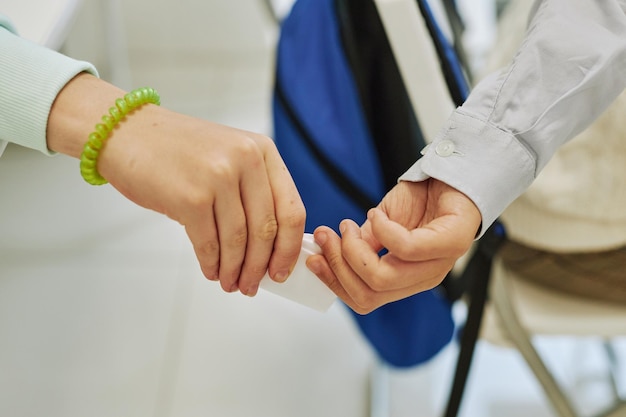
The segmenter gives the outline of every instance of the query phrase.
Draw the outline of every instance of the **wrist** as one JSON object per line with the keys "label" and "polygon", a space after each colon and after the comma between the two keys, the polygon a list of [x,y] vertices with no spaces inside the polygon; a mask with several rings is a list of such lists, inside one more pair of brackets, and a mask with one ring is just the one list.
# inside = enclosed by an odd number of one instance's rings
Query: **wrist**
{"label": "wrist", "polygon": [[101,151],[103,151],[114,132],[125,119],[146,104],[153,104],[160,105],[160,98],[158,94],[154,89],[147,87],[142,87],[134,90],[120,98],[116,99],[114,104],[95,126],[93,131],[89,135],[80,157],[80,171],[83,178],[87,182],[93,185],[102,185],[108,182],[99,172],[98,162]]}
{"label": "wrist", "polygon": [[125,95],[124,91],[92,75],[85,73],[81,73],[68,82],[58,95],[51,108],[48,120],[46,135],[47,145],[50,150],[74,157],[79,158],[88,139],[89,134],[93,131],[95,123],[97,123],[116,99]]}

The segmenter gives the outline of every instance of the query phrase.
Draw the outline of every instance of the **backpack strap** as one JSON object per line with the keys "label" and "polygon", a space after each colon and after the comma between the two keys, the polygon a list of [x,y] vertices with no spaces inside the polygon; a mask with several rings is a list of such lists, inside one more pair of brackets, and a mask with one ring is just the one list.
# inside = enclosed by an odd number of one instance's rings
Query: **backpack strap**
{"label": "backpack strap", "polygon": [[338,17],[342,46],[355,81],[365,117],[374,142],[384,179],[385,192],[397,185],[397,179],[421,156],[420,151],[426,145],[386,34],[375,4],[373,0],[335,0],[336,13]]}
{"label": "backpack strap", "polygon": [[326,156],[317,146],[311,134],[308,130],[302,123],[296,114],[293,107],[285,93],[280,78],[276,76],[274,90],[275,98],[277,102],[283,109],[290,123],[298,132],[306,146],[309,152],[316,160],[319,165],[324,171],[342,191],[350,199],[365,212],[372,207],[374,207],[379,203],[368,196],[365,192],[361,190],[331,161]]}
{"label": "backpack strap", "polygon": [[[442,72],[448,88],[451,99],[456,106],[462,105],[466,98],[469,92],[469,86],[467,80],[467,71],[462,65],[458,55],[456,47],[452,43],[454,39],[448,40],[440,26],[438,25],[433,13],[426,0],[417,0],[417,3],[427,29],[433,41],[434,46],[438,56]],[[450,18],[449,11],[447,11],[448,21]]]}
{"label": "backpack strap", "polygon": [[473,76],[465,48],[463,44],[463,34],[465,30],[465,25],[461,17],[455,0],[442,0],[442,1],[451,30],[452,34],[452,44],[462,68],[463,68],[469,84],[472,84],[473,80]]}
{"label": "backpack strap", "polygon": [[487,300],[490,277],[493,260],[498,250],[505,239],[504,227],[497,221],[489,228],[478,242],[475,249],[466,267],[458,279],[462,282],[464,292],[468,295],[468,309],[466,321],[462,330],[460,346],[454,377],[444,417],[456,417],[460,407],[473,357],[474,350],[478,339],[485,305]]}
{"label": "backpack strap", "polygon": [[446,57],[438,55],[442,50],[435,45],[440,39],[432,36],[426,20],[431,20],[431,14],[422,14],[422,10],[426,10],[421,2],[414,0],[375,0],[376,5],[405,85],[426,141],[431,142],[452,112],[455,106],[446,78],[442,70],[441,63]]}

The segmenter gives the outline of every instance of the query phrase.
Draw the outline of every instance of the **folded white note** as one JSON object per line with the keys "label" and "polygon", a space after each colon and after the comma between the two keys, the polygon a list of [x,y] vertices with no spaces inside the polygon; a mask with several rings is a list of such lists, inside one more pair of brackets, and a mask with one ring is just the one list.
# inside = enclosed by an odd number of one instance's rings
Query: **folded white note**
{"label": "folded white note", "polygon": [[321,249],[315,242],[312,234],[305,233],[303,238],[301,251],[296,266],[286,281],[282,283],[278,283],[274,281],[267,275],[260,281],[260,288],[314,309],[323,312],[327,311],[333,303],[336,298],[336,296],[321,280],[306,267],[305,263],[308,256],[321,253]]}

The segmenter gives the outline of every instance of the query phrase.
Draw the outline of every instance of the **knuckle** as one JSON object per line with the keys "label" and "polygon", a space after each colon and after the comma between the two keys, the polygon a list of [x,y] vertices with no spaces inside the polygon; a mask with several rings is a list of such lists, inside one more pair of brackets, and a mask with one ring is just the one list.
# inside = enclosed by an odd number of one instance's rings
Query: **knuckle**
{"label": "knuckle", "polygon": [[263,154],[257,142],[253,139],[248,137],[244,137],[238,145],[237,152],[237,157],[242,159],[248,164],[259,165],[264,163]]}
{"label": "knuckle", "polygon": [[256,146],[259,147],[259,146],[265,148],[276,149],[276,146],[274,141],[268,136],[261,134],[257,133],[253,133],[251,137],[251,140],[256,143]]}
{"label": "knuckle", "polygon": [[277,235],[278,229],[278,223],[275,216],[271,215],[266,220],[256,232],[254,237],[259,240],[266,242],[273,241]]}
{"label": "knuckle", "polygon": [[194,245],[194,249],[199,262],[202,274],[209,280],[213,281],[218,280],[219,262],[219,242],[212,240],[204,242],[200,244]]}
{"label": "knuckle", "polygon": [[192,188],[183,193],[183,197],[182,206],[186,208],[190,208],[194,212],[203,212],[211,208],[213,203],[213,199],[211,195],[205,191],[201,189],[197,188]]}
{"label": "knuckle", "polygon": [[230,248],[239,248],[244,247],[247,243],[248,238],[248,234],[245,226],[240,226],[235,229],[229,236],[225,243]]}
{"label": "knuckle", "polygon": [[227,267],[220,265],[219,275],[219,279],[222,284],[225,284],[225,288],[231,287],[235,284],[238,283],[241,276],[241,265],[240,264],[236,265],[231,265]]}
{"label": "knuckle", "polygon": [[289,205],[289,209],[282,213],[278,213],[278,223],[282,226],[289,228],[304,228],[306,221],[306,212],[304,206],[301,201],[292,201]]}
{"label": "knuckle", "polygon": [[256,264],[247,266],[246,265],[245,272],[242,273],[242,275],[253,280],[255,280],[259,279],[264,276],[267,271],[267,264]]}
{"label": "knuckle", "polygon": [[[219,253],[219,242],[215,240],[210,240],[201,243],[201,244],[196,246],[196,251],[200,253],[197,254],[204,259],[214,257],[217,259],[216,255]],[[214,265],[209,265],[212,266]]]}
{"label": "knuckle", "polygon": [[236,180],[236,172],[233,166],[232,159],[225,157],[220,158],[216,157],[211,160],[210,163],[206,164],[205,165],[209,173],[205,178],[218,178],[222,181],[229,183]]}

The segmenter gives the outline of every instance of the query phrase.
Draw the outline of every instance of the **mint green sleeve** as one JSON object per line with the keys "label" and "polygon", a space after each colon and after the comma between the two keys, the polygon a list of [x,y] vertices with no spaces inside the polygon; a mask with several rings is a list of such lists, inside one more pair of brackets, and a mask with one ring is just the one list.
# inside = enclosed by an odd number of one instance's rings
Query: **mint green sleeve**
{"label": "mint green sleeve", "polygon": [[63,87],[74,77],[81,72],[88,72],[98,77],[97,71],[94,66],[86,62],[78,61],[19,37],[8,19],[0,13],[0,155],[7,141],[52,155],[46,144],[46,130],[49,113],[54,100]]}

